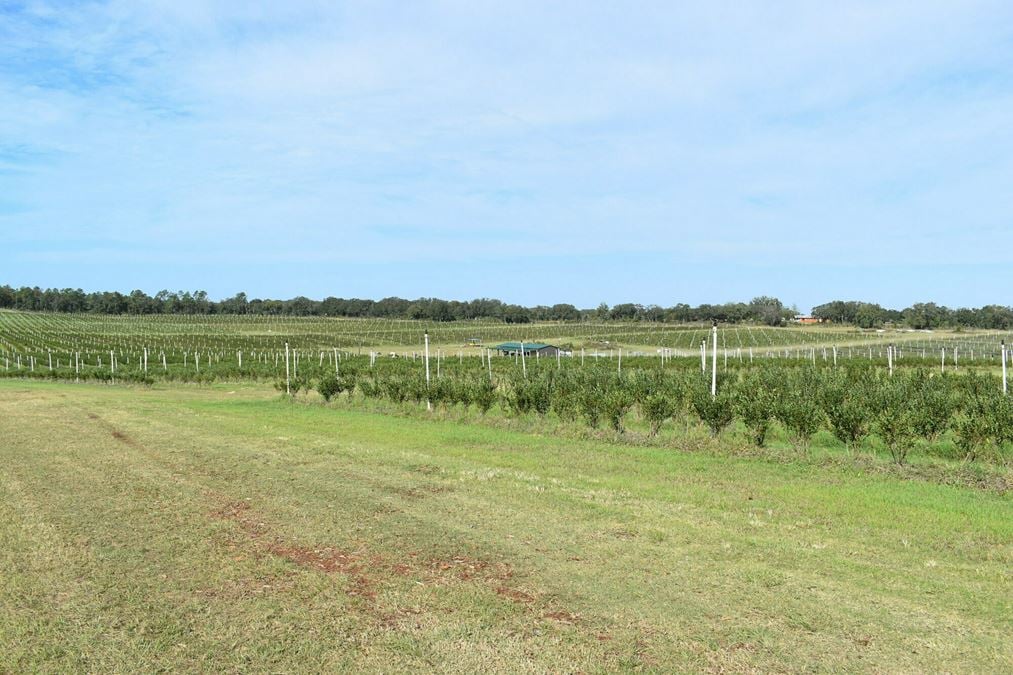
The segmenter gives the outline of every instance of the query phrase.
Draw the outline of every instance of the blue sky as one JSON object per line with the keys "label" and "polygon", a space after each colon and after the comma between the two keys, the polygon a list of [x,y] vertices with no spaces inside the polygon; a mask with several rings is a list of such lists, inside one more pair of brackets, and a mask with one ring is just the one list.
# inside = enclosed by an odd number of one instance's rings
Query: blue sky
{"label": "blue sky", "polygon": [[526,2],[198,2],[194,1],[0,2],[0,283],[118,290],[205,289],[215,298],[246,290],[251,296],[494,297],[523,304],[724,302],[770,293],[803,309],[831,299],[866,299],[897,307],[928,299],[955,306],[1009,303],[1013,274],[1013,5],[1008,2]]}

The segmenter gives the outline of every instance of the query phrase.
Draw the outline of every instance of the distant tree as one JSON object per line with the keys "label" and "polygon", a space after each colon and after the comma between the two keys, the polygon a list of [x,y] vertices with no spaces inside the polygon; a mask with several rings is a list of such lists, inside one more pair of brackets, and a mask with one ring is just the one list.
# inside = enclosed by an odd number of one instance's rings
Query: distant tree
{"label": "distant tree", "polygon": [[129,295],[127,299],[127,312],[131,314],[149,314],[155,312],[156,303],[154,299],[150,297],[141,290],[134,290]]}
{"label": "distant tree", "polygon": [[775,297],[765,296],[760,296],[752,299],[749,304],[748,309],[751,318],[766,325],[773,326],[781,325],[784,317],[784,307],[781,301]]}
{"label": "distant tree", "polygon": [[549,318],[553,320],[562,321],[575,321],[580,320],[581,316],[579,312],[573,304],[556,304],[551,307],[549,311]]}
{"label": "distant tree", "polygon": [[886,320],[886,315],[881,307],[877,304],[863,303],[855,310],[854,323],[860,327],[865,328],[873,328],[882,325]]}
{"label": "distant tree", "polygon": [[665,317],[665,310],[661,307],[655,304],[651,304],[642,308],[641,315],[644,320],[658,322],[663,321]]}
{"label": "distant tree", "polygon": [[905,309],[902,313],[905,323],[912,328],[919,329],[938,328],[946,325],[949,321],[951,312],[948,308],[940,306],[930,302],[931,303],[917,303],[911,307]]}
{"label": "distant tree", "polygon": [[250,309],[248,300],[245,292],[239,292],[234,296],[221,301],[218,308],[220,313],[229,314],[247,314]]}
{"label": "distant tree", "polygon": [[13,308],[15,305],[15,291],[10,285],[0,286],[0,308]]}
{"label": "distant tree", "polygon": [[504,307],[502,319],[507,323],[518,324],[531,323],[531,318],[527,309],[518,305],[508,305]]}
{"label": "distant tree", "polygon": [[285,303],[285,313],[290,315],[299,316],[309,316],[314,314],[318,304],[312,300],[304,296],[298,296]]}
{"label": "distant tree", "polygon": [[630,320],[639,318],[643,309],[642,306],[631,303],[623,303],[612,307],[608,314],[608,318],[615,320]]}

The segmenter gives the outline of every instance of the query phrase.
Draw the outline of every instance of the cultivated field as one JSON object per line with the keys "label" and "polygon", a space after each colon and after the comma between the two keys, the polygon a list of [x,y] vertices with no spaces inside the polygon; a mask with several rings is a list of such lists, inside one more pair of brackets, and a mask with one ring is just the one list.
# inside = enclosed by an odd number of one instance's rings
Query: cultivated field
{"label": "cultivated field", "polygon": [[[452,324],[259,317],[116,317],[0,312],[0,672],[145,670],[542,672],[611,671],[1009,671],[1013,666],[1013,501],[1013,400],[1002,392],[1001,333],[876,333],[839,328],[722,327],[702,362],[698,346],[710,327],[637,324]],[[505,340],[541,340],[567,347],[566,355],[496,355],[487,347]],[[425,330],[431,337],[428,377],[421,342]]]}
{"label": "cultivated field", "polygon": [[[428,331],[433,346],[455,352],[469,348],[473,339],[486,346],[512,340],[566,344],[576,348],[646,350],[652,353],[662,347],[694,355],[701,341],[709,338],[710,326],[611,321],[603,322],[508,324],[485,320],[438,323],[402,320],[264,316],[168,315],[124,316],[40,313],[0,310],[0,352],[50,351],[68,353],[74,350],[97,354],[119,348],[136,355],[140,350],[159,351],[265,352],[280,350],[288,341],[293,348],[355,351],[417,351],[422,345],[422,335]],[[877,352],[891,342],[909,342],[912,348],[935,350],[955,346],[968,355],[973,349],[994,351],[1002,337],[994,332],[933,334],[902,331],[882,332],[830,326],[777,328],[733,325],[721,329],[719,348],[733,350],[752,348],[757,356],[786,349],[832,346],[873,347]]]}
{"label": "cultivated field", "polygon": [[0,579],[0,671],[241,670],[245,671],[402,670],[457,672],[603,671],[612,670],[1008,672],[1012,667],[1013,508],[1007,495],[992,490],[943,485],[899,473],[866,471],[849,463],[751,456],[733,450],[748,443],[686,430],[677,448],[644,447],[602,439],[531,433],[515,425],[460,423],[444,415],[383,415],[346,405],[322,406],[311,397],[285,400],[261,385],[120,387],[0,380]]}

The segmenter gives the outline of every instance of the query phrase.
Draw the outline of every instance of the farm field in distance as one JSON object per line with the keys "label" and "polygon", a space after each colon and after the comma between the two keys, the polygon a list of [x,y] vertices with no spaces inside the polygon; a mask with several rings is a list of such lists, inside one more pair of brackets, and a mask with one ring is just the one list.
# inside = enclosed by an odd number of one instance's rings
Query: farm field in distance
{"label": "farm field in distance", "polygon": [[[546,342],[584,351],[619,350],[655,355],[661,348],[683,356],[697,355],[700,342],[709,339],[711,326],[619,321],[595,322],[550,322],[514,324],[483,320],[438,323],[408,320],[241,315],[113,315],[67,314],[0,310],[0,357],[7,353],[50,351],[68,354],[74,350],[99,354],[116,348],[133,354],[145,348],[174,354],[185,350],[278,352],[287,341],[293,349],[340,350],[358,354],[371,352],[401,354],[421,351],[423,336],[428,331],[432,348],[445,350],[449,355],[478,355],[482,348],[508,341]],[[723,350],[752,350],[757,359],[782,350],[798,350],[838,346],[858,353],[860,349],[872,349],[876,357],[892,342],[937,356],[940,349],[957,349],[965,355],[995,353],[1000,341],[1012,335],[995,331],[959,331],[863,330],[848,326],[796,326],[781,328],[753,325],[721,326],[719,347]]]}
{"label": "farm field in distance", "polygon": [[124,387],[0,380],[3,461],[0,474],[0,670],[115,671],[137,667],[179,670],[437,670],[441,671],[768,670],[1008,671],[1013,663],[1010,641],[1013,509],[1007,495],[832,466],[558,437],[442,419],[421,419],[287,400],[260,384]]}

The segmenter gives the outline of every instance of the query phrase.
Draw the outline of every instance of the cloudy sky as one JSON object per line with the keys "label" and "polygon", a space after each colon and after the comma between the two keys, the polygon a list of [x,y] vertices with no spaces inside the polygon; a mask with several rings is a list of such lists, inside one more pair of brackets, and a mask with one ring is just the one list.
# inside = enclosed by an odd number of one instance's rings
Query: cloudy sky
{"label": "cloudy sky", "polygon": [[0,283],[118,290],[205,289],[215,298],[246,290],[251,296],[494,297],[518,303],[720,302],[769,293],[803,308],[834,298],[866,299],[894,306],[930,299],[955,306],[1013,302],[1013,6],[1008,0],[935,2],[509,2],[212,2],[198,1],[26,2],[0,0]]}

